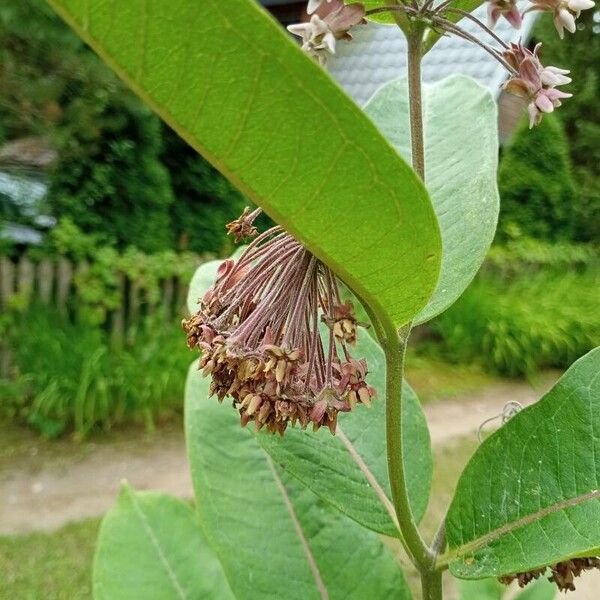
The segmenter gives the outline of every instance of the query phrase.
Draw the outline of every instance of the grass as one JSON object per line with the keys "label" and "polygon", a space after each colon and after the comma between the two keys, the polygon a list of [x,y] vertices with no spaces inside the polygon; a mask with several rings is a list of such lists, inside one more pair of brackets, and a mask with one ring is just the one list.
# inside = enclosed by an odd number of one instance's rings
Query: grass
{"label": "grass", "polygon": [[478,364],[451,364],[439,358],[422,354],[410,349],[407,355],[406,378],[417,393],[422,403],[434,402],[476,392],[481,390],[498,381],[495,376],[487,374]]}
{"label": "grass", "polygon": [[36,533],[23,536],[0,537],[0,600],[79,600],[91,598],[91,568],[95,542],[100,520],[92,519],[68,525],[52,533]]}

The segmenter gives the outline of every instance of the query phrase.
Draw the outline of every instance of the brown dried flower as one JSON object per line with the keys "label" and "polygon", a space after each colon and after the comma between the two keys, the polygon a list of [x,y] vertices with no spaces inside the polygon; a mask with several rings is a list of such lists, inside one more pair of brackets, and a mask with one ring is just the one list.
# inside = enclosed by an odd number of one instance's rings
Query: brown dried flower
{"label": "brown dried flower", "polygon": [[[551,574],[548,578],[549,581],[555,583],[560,592],[575,591],[574,579],[579,576],[585,571],[593,569],[600,569],[600,558],[596,557],[585,557],[583,558],[575,558],[555,564],[550,566]],[[521,588],[545,574],[547,567],[536,569],[531,571],[504,576],[499,578],[500,582],[507,585],[516,580]]]}
{"label": "brown dried flower", "polygon": [[[212,378],[210,391],[221,401],[228,395],[240,413],[242,426],[254,421],[258,430],[264,427],[270,432],[283,434],[289,424],[299,423],[303,429],[312,422],[315,430],[324,425],[335,433],[338,413],[353,410],[358,403],[369,405],[376,392],[366,383],[367,361],[352,358],[347,345],[355,342],[357,322],[350,303],[342,304],[336,278],[328,268],[279,227],[273,227],[252,241],[237,262],[226,260],[219,268],[216,281],[201,300],[199,312],[183,322],[189,348],[198,348],[202,352],[199,368]],[[324,344],[318,326],[322,320],[331,326],[328,339]],[[242,215],[237,222],[242,223],[256,212]]]}
{"label": "brown dried flower", "polygon": [[239,243],[246,239],[253,238],[258,234],[258,230],[253,224],[254,221],[260,213],[261,209],[257,209],[251,212],[250,211],[249,207],[245,207],[241,216],[226,225],[228,235],[229,234],[235,236],[235,242]]}

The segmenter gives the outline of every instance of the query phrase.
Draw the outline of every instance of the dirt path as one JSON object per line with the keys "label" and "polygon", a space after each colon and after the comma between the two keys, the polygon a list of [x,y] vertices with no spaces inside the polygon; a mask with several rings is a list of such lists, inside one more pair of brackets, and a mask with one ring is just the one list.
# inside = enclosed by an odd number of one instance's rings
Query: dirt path
{"label": "dirt path", "polygon": [[[45,456],[49,446],[43,444],[38,449],[34,444],[0,472],[0,534],[18,534],[34,531],[54,529],[68,522],[103,514],[113,503],[121,481],[126,478],[136,489],[157,489],[182,497],[192,497],[192,490],[181,428],[169,428],[155,437],[147,436],[133,442],[126,440],[84,444],[74,457],[70,446],[52,450],[52,456]],[[540,394],[525,384],[506,383],[495,385],[480,394],[427,404],[425,411],[430,424],[433,443],[444,444],[452,439],[475,433],[480,423],[501,411],[507,399],[516,400],[523,404],[531,403]]]}

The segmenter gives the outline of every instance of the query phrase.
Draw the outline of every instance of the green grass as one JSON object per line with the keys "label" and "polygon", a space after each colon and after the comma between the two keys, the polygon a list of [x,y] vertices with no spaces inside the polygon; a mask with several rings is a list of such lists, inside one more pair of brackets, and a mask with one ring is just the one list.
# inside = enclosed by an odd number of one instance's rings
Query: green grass
{"label": "green grass", "polygon": [[420,400],[424,403],[434,402],[476,392],[481,390],[498,381],[496,377],[487,373],[477,364],[451,364],[439,358],[422,354],[410,348],[407,354],[406,375],[407,380],[417,393]]}
{"label": "green grass", "polygon": [[92,598],[91,585],[91,568],[95,542],[100,520],[92,519],[68,525],[52,533],[36,533],[23,536],[0,537],[0,600],[79,600]]}
{"label": "green grass", "polygon": [[6,332],[11,345],[13,366],[11,378],[0,381],[0,417],[27,424],[46,437],[57,437],[70,433],[79,441],[100,430],[106,431],[121,424],[141,423],[150,431],[158,421],[181,410],[184,384],[188,367],[195,357],[187,348],[180,326],[174,323],[165,324],[159,317],[148,318],[138,327],[129,331],[125,343],[116,345],[112,343],[108,334],[100,328],[80,322],[73,322],[45,307],[36,307],[24,314],[16,316]]}

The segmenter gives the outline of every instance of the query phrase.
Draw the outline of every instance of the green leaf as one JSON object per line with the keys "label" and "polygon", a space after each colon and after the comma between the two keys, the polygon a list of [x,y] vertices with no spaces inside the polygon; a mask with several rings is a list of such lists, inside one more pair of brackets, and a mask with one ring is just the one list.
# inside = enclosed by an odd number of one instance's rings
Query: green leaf
{"label": "green leaf", "polygon": [[499,583],[497,579],[488,578],[479,580],[458,580],[457,584],[460,596],[460,600],[502,600],[506,586]]}
{"label": "green leaf", "polygon": [[260,446],[252,433],[240,430],[238,414],[232,408],[207,397],[209,383],[192,366],[186,388],[186,429],[188,452],[201,523],[219,558],[236,597],[296,600],[324,599],[409,599],[410,595],[398,564],[377,535],[359,526],[334,509],[326,505],[273,462]]}
{"label": "green leaf", "polygon": [[552,390],[536,404],[523,410],[483,443],[472,458],[461,477],[447,517],[447,534],[449,553],[442,557],[441,563],[449,562],[453,575],[465,578],[497,577],[502,575],[528,571],[578,556],[596,556],[600,550],[600,348],[596,348],[573,364]]}
{"label": "green leaf", "polygon": [[[359,405],[353,413],[340,415],[338,431],[335,437],[323,429],[316,433],[292,429],[282,438],[261,434],[257,436],[259,442],[276,463],[285,465],[286,470],[323,499],[359,523],[375,531],[391,536],[400,536],[396,525],[387,470],[385,420],[385,360],[381,348],[368,334],[362,333],[353,354],[366,359],[369,367],[368,381],[378,392],[371,409]],[[418,400],[410,386],[404,385],[404,442],[406,446],[406,470],[409,495],[416,518],[421,519],[427,507],[432,477],[432,458],[428,428]]]}
{"label": "green leaf", "polygon": [[529,585],[515,597],[515,600],[555,600],[557,593],[556,585],[550,582],[545,577]]}
{"label": "green leaf", "polygon": [[[423,101],[426,159],[426,182],[441,228],[443,252],[441,271],[436,289],[426,308],[416,318],[414,323],[422,323],[442,312],[455,302],[472,280],[481,265],[494,237],[499,211],[499,197],[496,180],[498,157],[497,114],[496,104],[490,92],[470,78],[458,75],[424,86]],[[411,157],[408,94],[406,78],[400,78],[382,86],[365,107],[367,113],[396,148],[408,161]]]}
{"label": "green leaf", "polygon": [[187,504],[168,495],[152,492],[136,492],[125,484],[116,503],[104,518],[101,527],[94,561],[93,584],[95,600],[152,600],[213,599],[226,600],[234,598],[219,562],[205,540],[195,515]]}
{"label": "green leaf", "polygon": [[[380,23],[391,25],[395,25],[395,20],[390,12],[384,12],[386,13],[376,14],[368,17],[369,20]],[[363,0],[362,3],[367,11],[377,8],[393,5],[393,1],[387,0]]]}
{"label": "green leaf", "polygon": [[[484,0],[454,0],[450,6],[454,9],[458,9],[470,13],[474,11],[483,4]],[[424,38],[423,47],[426,54],[437,42],[442,37],[443,33],[441,30],[437,31],[430,28]],[[446,13],[445,18],[454,23],[457,23],[464,18],[461,14],[455,13]]]}
{"label": "green leaf", "polygon": [[183,0],[174,4],[160,0],[47,0],[105,60],[174,129],[258,205],[327,264],[385,321],[398,327],[411,319],[426,303],[436,284],[442,254],[437,221],[425,188],[407,163],[393,150],[373,124],[317,63],[305,55],[284,31],[254,0]]}

